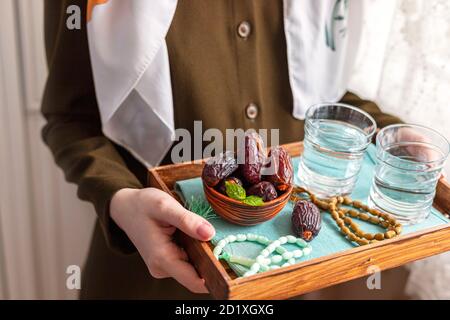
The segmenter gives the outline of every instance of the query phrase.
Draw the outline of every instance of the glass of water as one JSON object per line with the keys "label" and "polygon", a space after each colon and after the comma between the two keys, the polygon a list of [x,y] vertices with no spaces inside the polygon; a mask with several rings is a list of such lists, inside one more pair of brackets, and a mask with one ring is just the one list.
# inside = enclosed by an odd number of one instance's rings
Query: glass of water
{"label": "glass of water", "polygon": [[307,110],[305,121],[304,151],[300,161],[298,173],[299,184],[320,197],[325,198],[338,195],[347,195],[352,192],[360,170],[363,156],[376,130],[376,123],[372,117],[362,110],[349,105],[338,103],[326,103],[314,105]]}
{"label": "glass of water", "polygon": [[377,149],[377,164],[374,178],[369,198],[369,204],[381,210],[391,214],[404,224],[414,224],[427,218],[430,213],[436,189],[436,185],[449,152],[449,142],[440,134],[432,129],[415,125],[405,125],[401,124],[386,127],[379,132],[376,139]]}

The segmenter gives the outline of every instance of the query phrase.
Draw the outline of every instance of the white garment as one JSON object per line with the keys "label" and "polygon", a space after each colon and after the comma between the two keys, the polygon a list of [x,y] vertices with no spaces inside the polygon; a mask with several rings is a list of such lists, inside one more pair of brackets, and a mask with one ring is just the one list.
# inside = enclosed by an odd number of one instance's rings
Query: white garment
{"label": "white garment", "polygon": [[[88,34],[90,54],[98,103],[105,135],[128,150],[146,166],[151,167],[159,163],[170,147],[174,139],[173,105],[168,54],[165,39],[176,9],[177,0],[152,1],[144,0],[109,0],[104,4],[96,5],[92,13],[92,19],[88,23]],[[284,0],[284,19],[290,82],[293,95],[294,106],[293,115],[297,118],[302,119],[307,108],[313,104],[326,101],[334,102],[340,99],[345,93],[358,46],[362,21],[362,3],[358,0],[340,0],[328,1],[306,0]]]}
{"label": "white garment", "polygon": [[[450,88],[450,7],[449,0],[362,0],[370,10],[366,10],[362,33],[360,54],[356,62],[349,89],[367,98],[375,101],[384,111],[398,116],[405,121],[432,127],[440,132],[450,140],[450,128],[448,121],[450,114],[448,95]],[[408,264],[407,268],[411,271],[405,293],[413,298],[428,299],[450,299],[450,252]],[[450,176],[450,160],[447,160],[447,175]]]}
{"label": "white garment", "polygon": [[[447,122],[450,117],[449,97],[450,82],[450,2],[446,0],[400,0],[395,14],[388,44],[388,48],[382,70],[382,76],[376,100],[386,111],[394,113],[406,121],[416,123],[434,128],[450,140],[450,127]],[[450,299],[450,252],[442,254],[407,265],[411,272],[405,292],[415,298],[426,299]],[[446,166],[447,180],[450,176],[450,158]]]}
{"label": "white garment", "polygon": [[94,81],[104,134],[130,151],[135,157],[148,166],[155,165],[159,163],[170,146],[174,137],[173,107],[168,56],[165,39],[176,9],[177,0],[152,1],[144,0],[110,0],[105,4],[97,5],[92,12],[92,20],[88,22],[88,38]]}

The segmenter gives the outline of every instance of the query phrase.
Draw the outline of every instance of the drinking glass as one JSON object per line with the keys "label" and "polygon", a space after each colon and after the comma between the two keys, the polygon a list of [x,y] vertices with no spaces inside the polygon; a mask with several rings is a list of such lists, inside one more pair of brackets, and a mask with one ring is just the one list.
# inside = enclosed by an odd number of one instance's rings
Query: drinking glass
{"label": "drinking glass", "polygon": [[376,123],[372,117],[362,110],[352,106],[340,103],[323,103],[314,105],[307,110],[305,120],[304,151],[300,161],[298,173],[299,184],[305,187],[318,196],[324,198],[339,195],[347,195],[352,192],[360,170],[363,156],[376,130]]}
{"label": "drinking glass", "polygon": [[381,210],[391,214],[398,220],[404,224],[414,224],[427,218],[430,213],[438,180],[449,152],[449,142],[440,134],[432,129],[416,125],[399,124],[386,127],[379,132],[376,139],[377,157],[377,164],[369,198],[369,204]]}

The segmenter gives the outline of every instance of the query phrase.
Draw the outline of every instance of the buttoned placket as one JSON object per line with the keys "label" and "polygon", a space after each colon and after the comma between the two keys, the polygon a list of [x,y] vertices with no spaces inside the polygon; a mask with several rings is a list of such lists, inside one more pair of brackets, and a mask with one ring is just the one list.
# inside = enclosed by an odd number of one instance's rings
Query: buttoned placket
{"label": "buttoned placket", "polygon": [[254,24],[253,13],[253,4],[251,1],[233,0],[233,19],[235,31],[235,35],[238,79],[240,87],[240,97],[243,122],[246,129],[258,127],[258,121],[260,117],[261,109],[258,100],[259,95],[257,83],[256,56],[256,38],[257,31]]}

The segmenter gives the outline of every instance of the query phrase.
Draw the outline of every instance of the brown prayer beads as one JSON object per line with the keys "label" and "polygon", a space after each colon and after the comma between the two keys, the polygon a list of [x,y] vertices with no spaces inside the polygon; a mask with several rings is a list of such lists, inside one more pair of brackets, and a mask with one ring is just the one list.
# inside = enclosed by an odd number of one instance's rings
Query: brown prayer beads
{"label": "brown prayer beads", "polygon": [[[390,239],[401,234],[402,230],[402,225],[396,221],[393,217],[376,209],[371,208],[359,201],[353,200],[346,196],[333,197],[329,199],[319,199],[309,191],[301,187],[295,186],[291,196],[292,201],[306,200],[298,195],[304,193],[308,194],[310,200],[321,209],[329,212],[341,231],[349,240],[361,245],[365,245],[386,239]],[[386,232],[373,234],[362,231],[356,223],[350,218],[356,218],[373,224],[377,224],[386,229]],[[348,206],[355,208],[355,209],[342,208],[341,204]]]}

